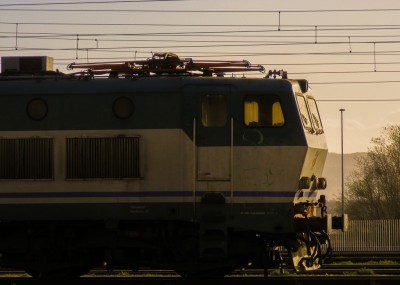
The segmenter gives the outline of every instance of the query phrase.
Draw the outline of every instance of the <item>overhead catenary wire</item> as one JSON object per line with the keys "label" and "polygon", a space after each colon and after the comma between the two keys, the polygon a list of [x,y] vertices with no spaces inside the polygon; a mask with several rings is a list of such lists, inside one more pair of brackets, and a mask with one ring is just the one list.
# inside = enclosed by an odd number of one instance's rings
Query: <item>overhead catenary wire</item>
{"label": "overhead catenary wire", "polygon": [[[21,11],[44,12],[126,12],[149,13],[274,13],[278,14],[287,13],[348,13],[383,12],[395,12],[400,11],[400,8],[385,8],[363,9],[323,9],[289,10],[261,10],[263,9],[255,10],[230,10],[226,9],[222,10],[211,10],[209,9],[205,10],[195,9],[197,10],[179,9],[49,9],[17,8],[1,8],[0,6],[0,11]],[[158,0],[152,0],[148,1],[142,0],[144,2],[154,2]],[[74,5],[75,3],[71,1],[70,5]],[[109,1],[110,4],[115,4],[111,1]],[[108,2],[103,2],[104,5]],[[172,0],[166,0],[169,1],[174,1]]]}
{"label": "overhead catenary wire", "polygon": [[[50,26],[48,25],[63,26],[148,26],[165,27],[163,26],[172,27],[263,27],[276,28],[277,24],[251,24],[245,23],[237,24],[233,23],[227,24],[184,24],[180,23],[176,24],[168,23],[130,23],[132,22],[124,23],[121,22],[117,23],[108,23],[100,22],[96,23],[92,22],[29,22],[19,21],[19,24],[28,25],[41,25]],[[400,24],[321,24],[316,27],[323,28],[338,28],[342,29],[363,28],[387,28],[400,27]],[[296,24],[281,24],[280,27],[285,28],[307,28],[307,30],[314,30],[316,25]],[[15,25],[15,22],[0,21],[0,24],[11,25]]]}
{"label": "overhead catenary wire", "polygon": [[[197,43],[201,42],[214,43],[222,43],[218,45],[204,45],[190,46],[193,47],[198,47],[229,46],[255,46],[268,45],[272,46],[309,45],[349,45],[345,40],[341,41],[321,41],[317,43],[309,41],[258,41],[252,40],[242,41],[232,40],[228,41],[224,40],[194,40],[152,39],[107,39],[100,38],[104,42],[136,42],[140,41],[167,42],[177,42],[182,43],[189,42]],[[46,35],[34,33],[29,34],[25,33],[8,33],[0,32],[0,38],[14,38],[17,36],[21,39],[50,40],[57,40],[76,41],[76,34],[56,34]],[[79,34],[81,40],[88,41],[98,40],[100,36],[123,36],[127,37],[134,36],[143,36],[139,34]],[[352,44],[399,44],[400,40],[382,41],[378,41],[353,41]],[[171,46],[174,47],[187,47],[181,45],[179,46]],[[376,53],[385,53],[382,51],[376,51]],[[360,53],[362,52],[354,52],[354,54]],[[150,36],[159,36],[158,34]],[[97,37],[95,38],[87,38],[89,37]],[[341,53],[347,53],[346,51]]]}
{"label": "overhead catenary wire", "polygon": [[327,82],[329,81],[323,82],[309,82],[310,84],[317,85],[325,85],[344,84],[370,84],[395,83],[400,83],[400,80],[378,80],[376,81],[373,80],[369,81],[337,81]]}
{"label": "overhead catenary wire", "polygon": [[58,2],[34,3],[20,3],[0,4],[0,7],[4,7],[23,6],[44,6],[65,5],[80,5],[85,4],[83,5],[92,4],[111,4],[124,3],[122,4],[131,3],[136,3],[157,2],[169,2],[188,1],[186,0],[109,0],[105,1],[90,1]]}
{"label": "overhead catenary wire", "polygon": [[[276,31],[276,25],[202,25],[178,25],[168,24],[164,25],[160,24],[129,24],[123,23],[119,24],[115,23],[114,24],[96,23],[81,24],[65,23],[26,23],[20,22],[16,23],[8,22],[0,22],[0,24],[7,25],[46,25],[47,27],[52,25],[57,26],[149,26],[180,27],[247,27],[245,28],[254,27],[262,27],[265,29],[259,29],[245,30],[241,29],[237,30],[221,30],[217,31],[213,30],[201,31],[167,32],[141,33],[132,33],[127,35],[139,35],[143,34],[148,35],[177,35],[181,34],[186,35],[191,34],[195,35],[200,34],[217,34],[250,33],[275,33],[280,34],[288,32],[311,32],[313,33],[312,37],[315,38],[315,27],[318,27],[318,32],[349,31],[365,31],[398,30],[400,29],[400,25],[385,25],[347,26],[326,26],[292,25],[288,25],[287,29]],[[81,33],[84,35],[92,35],[94,34],[89,34]],[[114,36],[119,34],[110,34]],[[348,37],[342,35],[341,37]]]}
{"label": "overhead catenary wire", "polygon": [[[383,48],[384,45],[396,45],[400,43],[397,39],[400,35],[382,35],[360,34],[365,32],[380,31],[395,32],[400,29],[400,25],[367,24],[353,25],[304,25],[300,24],[288,25],[279,22],[279,32],[276,25],[252,24],[192,24],[150,23],[88,23],[19,21],[15,23],[3,21],[0,25],[9,26],[18,25],[18,33],[0,31],[0,38],[15,38],[15,48],[11,45],[4,45],[0,50],[6,52],[15,51],[16,46],[21,52],[74,51],[78,60],[78,53],[85,52],[86,57],[80,59],[115,58],[114,54],[136,54],[140,49],[144,53],[149,54],[151,50],[161,51],[166,49],[176,51],[180,55],[187,57],[211,58],[218,57],[243,57],[288,56],[339,56],[343,58],[334,62],[316,60],[316,62],[296,62],[292,59],[285,63],[264,63],[265,66],[341,66],[394,66],[400,64],[396,57],[400,55],[400,51],[393,48]],[[164,32],[160,29],[156,32],[130,33],[79,33],[34,33],[25,31],[23,27],[45,25],[46,29],[55,26],[59,27],[76,26],[100,27],[105,26],[127,26],[200,28],[229,27],[230,29],[183,31],[173,31]],[[26,40],[36,40],[75,41],[77,46],[56,45],[52,47],[44,43],[45,48],[25,45]],[[285,50],[274,52],[254,52],[254,48],[263,46],[269,47],[278,46],[304,46],[302,50],[291,51]],[[297,72],[291,74],[367,74],[371,71],[328,71]],[[163,45],[137,44],[130,46],[110,44],[112,42],[163,42]],[[308,47],[315,46],[336,46],[341,50],[333,50],[313,51]],[[357,12],[395,12],[400,9],[358,9]],[[243,52],[218,51],[218,48],[233,47],[243,48]],[[278,11],[283,13],[296,12],[300,13],[309,12],[313,13],[321,10],[295,10],[291,11]],[[378,45],[374,51],[365,48],[361,49],[357,45]],[[347,34],[332,35],[336,32],[350,32],[352,48],[348,49],[350,38]],[[100,1],[104,4],[110,3],[137,2],[141,1]],[[338,82],[342,84],[361,84],[365,81],[361,81]],[[347,12],[350,10],[324,10],[324,12]],[[367,83],[381,83],[398,81],[382,81],[376,80]],[[334,84],[328,81],[321,81],[314,84]],[[56,5],[61,2],[51,2],[42,4]],[[109,54],[109,56],[97,57],[101,53]],[[215,48],[216,52],[210,52],[206,49]],[[267,36],[269,40],[256,40]],[[277,13],[274,10],[260,12]],[[399,71],[387,71],[380,72],[394,73]],[[341,49],[340,45],[345,45],[346,49]],[[194,39],[209,37],[213,39]],[[64,61],[55,57],[57,62]],[[88,4],[86,0],[78,2]],[[6,7],[0,6],[0,12]],[[164,44],[169,42],[178,44]],[[314,34],[317,29],[319,34]],[[93,42],[92,46],[87,42]]]}
{"label": "overhead catenary wire", "polygon": [[322,102],[399,102],[400,100],[400,99],[318,99],[315,101]]}
{"label": "overhead catenary wire", "polygon": [[[182,46],[184,45],[176,46],[161,46],[115,47],[105,47],[101,48],[97,47],[82,47],[78,45],[74,47],[57,47],[53,48],[45,47],[29,47],[19,46],[17,50],[24,51],[80,51],[107,52],[130,53],[138,49],[156,49],[160,50],[172,48],[192,48],[215,47],[225,47],[228,45],[200,45]],[[190,54],[199,54],[198,57],[214,57],[229,56],[233,57],[254,56],[283,56],[314,55],[319,56],[323,55],[326,56],[330,55],[335,56],[357,56],[355,55],[363,56],[374,55],[374,52],[354,52],[350,53],[346,52],[288,52],[250,52],[246,53],[234,52],[217,52],[195,51],[182,51],[179,53]],[[289,63],[281,63],[287,65],[340,65],[355,64],[364,65],[377,64],[374,61],[370,62],[362,61],[364,62],[325,62]],[[382,51],[375,53],[381,56],[400,56],[400,50],[396,51]],[[398,61],[392,61],[388,62],[380,60],[379,65],[396,64],[400,64]],[[15,48],[12,46],[0,46],[0,51],[10,51]],[[75,42],[79,42],[82,40],[79,36],[75,35]],[[230,45],[233,47],[242,45]],[[143,51],[147,53],[151,51]]]}

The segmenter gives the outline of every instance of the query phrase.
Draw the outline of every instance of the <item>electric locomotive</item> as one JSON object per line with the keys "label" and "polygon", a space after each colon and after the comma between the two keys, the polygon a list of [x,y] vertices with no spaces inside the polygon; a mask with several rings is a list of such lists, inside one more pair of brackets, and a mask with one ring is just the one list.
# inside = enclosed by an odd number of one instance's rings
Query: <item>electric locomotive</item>
{"label": "electric locomotive", "polygon": [[[235,72],[263,71],[263,67],[244,61],[198,61],[180,58],[173,53],[160,53],[147,60],[138,61],[72,64],[68,68],[78,70],[67,74],[52,70],[52,59],[48,57],[3,57],[0,81],[0,217],[0,265],[24,269],[34,277],[77,276],[99,265],[121,269],[137,269],[143,267],[172,269],[184,276],[222,276],[235,269],[249,266],[269,268],[288,262],[298,271],[317,269],[321,265],[323,257],[321,244],[329,243],[328,233],[332,226],[332,219],[326,212],[324,196],[317,196],[319,190],[326,189],[326,180],[321,176],[327,152],[324,130],[315,100],[306,80],[292,80],[283,72],[269,72],[264,78],[225,75]],[[282,247],[287,249],[289,261],[283,260],[279,251]]]}

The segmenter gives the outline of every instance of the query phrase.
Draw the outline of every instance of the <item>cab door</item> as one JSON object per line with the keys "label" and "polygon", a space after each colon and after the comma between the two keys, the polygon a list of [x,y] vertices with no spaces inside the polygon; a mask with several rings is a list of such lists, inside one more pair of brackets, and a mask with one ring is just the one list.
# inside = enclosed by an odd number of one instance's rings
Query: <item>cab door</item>
{"label": "cab door", "polygon": [[184,121],[185,125],[192,124],[193,137],[196,147],[196,177],[197,181],[230,181],[231,177],[231,108],[230,99],[231,87],[224,85],[196,85],[194,86],[185,86],[183,94],[183,107]]}

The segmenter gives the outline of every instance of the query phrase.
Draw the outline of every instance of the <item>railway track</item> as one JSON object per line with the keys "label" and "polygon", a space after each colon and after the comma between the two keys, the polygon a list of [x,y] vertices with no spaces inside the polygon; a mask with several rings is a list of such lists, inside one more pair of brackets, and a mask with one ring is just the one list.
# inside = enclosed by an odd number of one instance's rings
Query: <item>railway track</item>
{"label": "railway track", "polygon": [[[360,275],[364,274],[371,275],[377,274],[378,275],[400,275],[400,265],[379,265],[357,264],[351,265],[325,265],[321,268],[317,270],[298,274],[297,275],[308,275],[314,276],[319,275]],[[170,277],[173,278],[180,278],[180,276],[171,270],[141,270],[137,271],[121,270],[116,270],[112,271],[106,270],[98,270],[91,270],[88,274],[82,276],[82,278],[117,278],[121,277],[134,278],[155,278],[159,277],[166,278]],[[227,277],[264,277],[264,269],[246,269],[244,270],[236,270]],[[13,270],[0,270],[0,280],[7,278],[23,278],[30,276],[23,271]],[[283,271],[275,270],[268,270],[269,276],[280,275],[295,275],[297,274],[291,269],[283,269]]]}
{"label": "railway track", "polygon": [[333,255],[325,260],[325,263],[336,263],[349,261],[352,262],[367,262],[376,261],[389,260],[391,261],[400,263],[400,252],[334,252]]}
{"label": "railway track", "polygon": [[[352,265],[325,265],[321,268],[317,270],[304,273],[297,274],[298,275],[314,275],[312,276],[321,275],[376,275],[400,275],[400,265],[375,265],[356,264]],[[234,276],[248,275],[249,276],[263,276],[264,272],[262,269],[255,269],[251,270],[247,270],[237,271],[232,274]],[[294,271],[290,269],[284,269],[282,274],[296,274]],[[277,270],[268,272],[273,275],[280,274]]]}
{"label": "railway track", "polygon": [[399,284],[400,280],[399,276],[324,276],[308,276],[283,276],[261,277],[237,277],[218,279],[199,279],[189,280],[176,277],[156,278],[130,278],[124,277],[118,278],[114,277],[104,278],[81,278],[74,280],[37,280],[30,278],[5,278],[0,281],[2,285],[86,285],[130,285],[134,284],[149,285],[233,285],[258,285],[273,284],[288,285],[318,285],[322,284],[327,285],[353,284],[362,285],[380,284],[391,285]]}
{"label": "railway track", "polygon": [[[273,270],[268,270],[268,277],[281,276],[319,276],[323,275],[328,276],[337,276],[342,275],[346,276],[357,275],[367,275],[371,276],[375,275],[398,276],[400,279],[400,264],[392,265],[385,265],[354,264],[350,265],[325,265],[321,268],[317,270],[304,273],[296,274],[293,269]],[[80,278],[128,278],[132,279],[143,278],[182,278],[172,270],[140,270],[136,271],[122,270],[111,270],[95,269],[84,275]],[[237,269],[225,278],[259,278],[264,277],[264,269],[247,269],[241,270]],[[30,278],[24,271],[8,270],[2,270],[0,273],[0,285],[5,278]]]}
{"label": "railway track", "polygon": [[[296,274],[290,269],[283,269],[283,273],[278,270],[268,270],[268,277],[264,277],[264,270],[260,269],[253,269],[237,270],[230,275],[215,282],[215,280],[202,280],[199,284],[197,280],[190,280],[184,279],[171,270],[153,270],[143,269],[138,271],[120,270],[109,271],[101,268],[95,269],[78,279],[76,279],[71,283],[62,283],[68,281],[56,282],[58,284],[89,285],[101,285],[103,284],[122,285],[134,283],[137,284],[188,284],[192,285],[208,283],[207,285],[211,285],[216,284],[221,285],[225,284],[234,285],[241,280],[247,284],[265,284],[266,279],[270,281],[279,280],[280,285],[291,284],[305,284],[309,285],[316,284],[320,284],[322,277],[324,285],[335,284],[333,285],[344,284],[335,282],[347,281],[353,284],[400,284],[400,265],[399,258],[400,254],[396,252],[384,253],[367,253],[344,252],[333,255],[331,259],[318,270],[308,272],[304,274]],[[0,285],[50,284],[50,281],[36,280],[30,277],[23,271],[2,268],[0,271]],[[371,283],[371,279],[376,283]]]}

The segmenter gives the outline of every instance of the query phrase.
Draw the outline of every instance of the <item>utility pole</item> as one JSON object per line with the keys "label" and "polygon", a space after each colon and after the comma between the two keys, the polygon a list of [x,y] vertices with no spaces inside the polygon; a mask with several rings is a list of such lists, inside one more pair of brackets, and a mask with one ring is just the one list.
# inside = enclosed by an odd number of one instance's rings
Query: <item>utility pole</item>
{"label": "utility pole", "polygon": [[342,216],[344,219],[344,149],[343,130],[343,112],[346,110],[342,108],[342,109],[338,110],[341,112],[341,171],[342,193]]}

